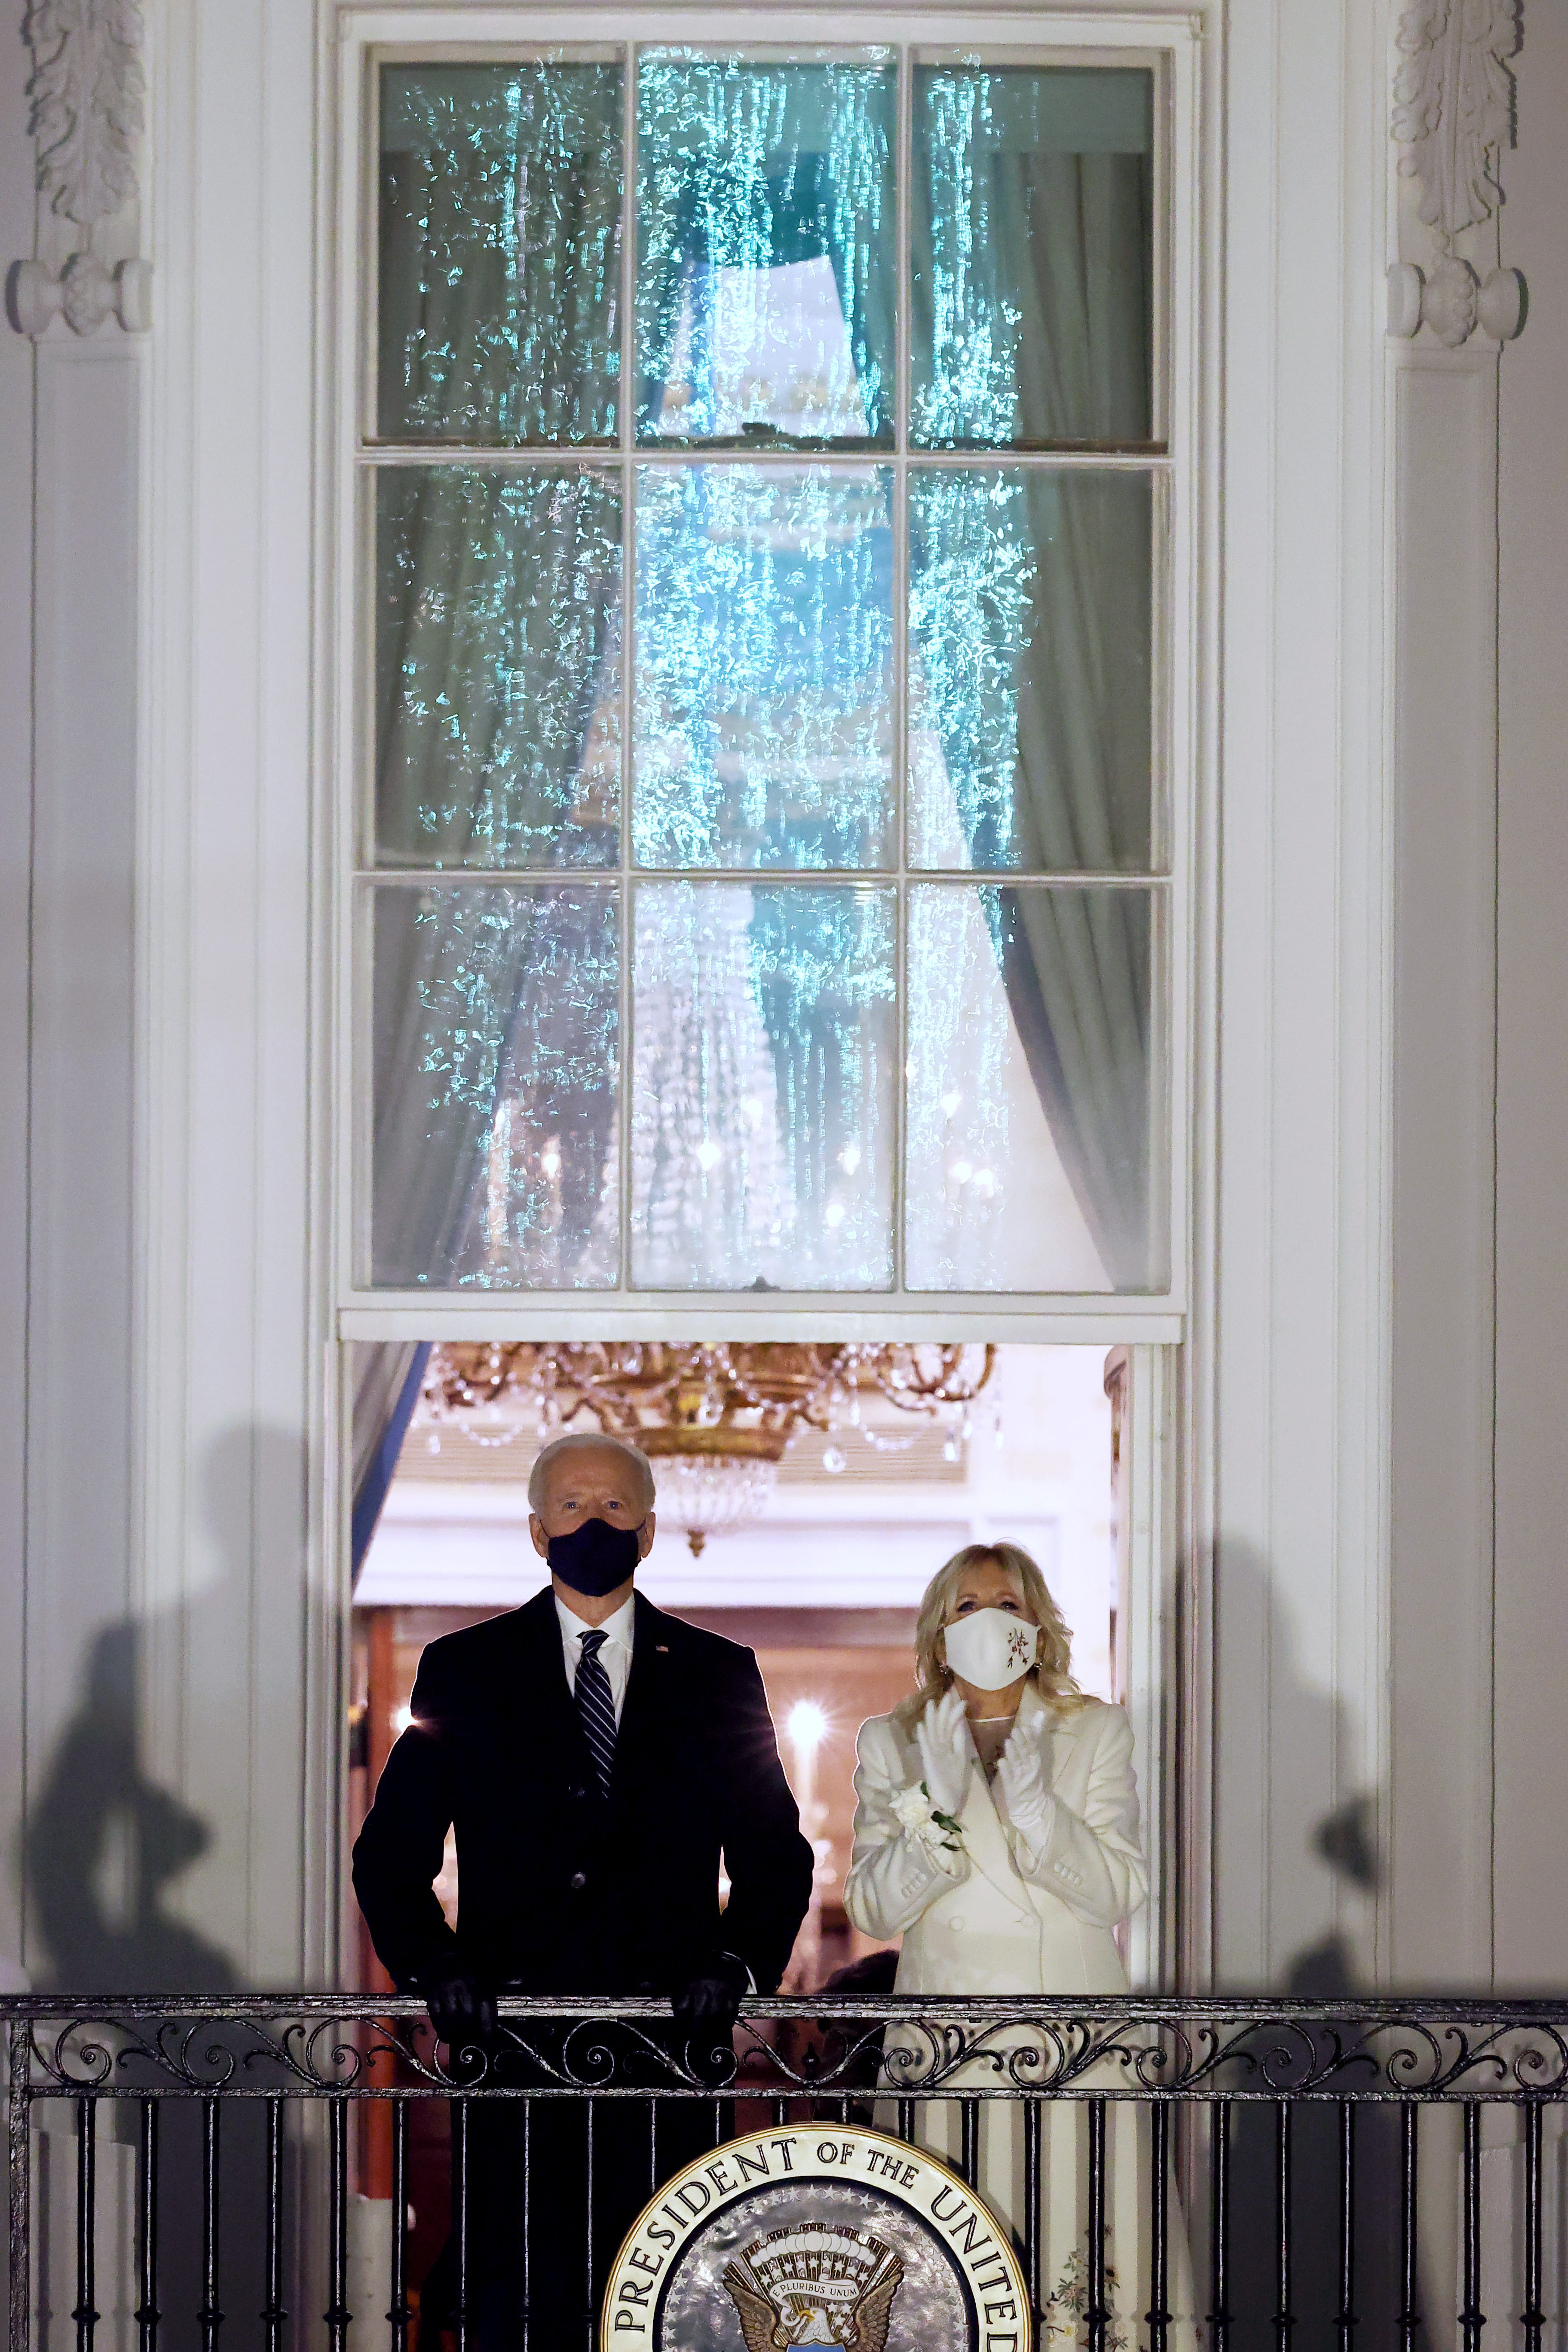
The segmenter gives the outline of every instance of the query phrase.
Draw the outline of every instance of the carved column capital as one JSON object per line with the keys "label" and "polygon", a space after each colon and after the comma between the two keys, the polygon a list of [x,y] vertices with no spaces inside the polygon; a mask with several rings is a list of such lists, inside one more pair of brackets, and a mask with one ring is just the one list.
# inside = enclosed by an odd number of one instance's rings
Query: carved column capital
{"label": "carved column capital", "polygon": [[37,146],[36,183],[47,214],[86,233],[54,268],[42,257],[15,263],[6,278],[6,309],[17,331],[40,336],[58,315],[78,335],[94,334],[113,316],[126,331],[144,332],[150,323],[150,264],[133,257],[114,263],[95,248],[95,232],[134,216],[140,195],[140,149],[144,122],[143,23],[140,0],[31,0],[22,27],[35,61],[28,85],[29,129]]}
{"label": "carved column capital", "polygon": [[1517,333],[1523,319],[1524,289],[1519,272],[1496,267],[1496,216],[1502,199],[1499,157],[1513,138],[1513,80],[1507,65],[1520,47],[1519,0],[1413,0],[1398,21],[1392,131],[1401,148],[1398,171],[1420,187],[1415,216],[1430,235],[1426,269],[1405,258],[1389,271],[1389,332],[1412,337],[1425,323],[1447,348],[1458,348],[1477,328],[1500,341]]}

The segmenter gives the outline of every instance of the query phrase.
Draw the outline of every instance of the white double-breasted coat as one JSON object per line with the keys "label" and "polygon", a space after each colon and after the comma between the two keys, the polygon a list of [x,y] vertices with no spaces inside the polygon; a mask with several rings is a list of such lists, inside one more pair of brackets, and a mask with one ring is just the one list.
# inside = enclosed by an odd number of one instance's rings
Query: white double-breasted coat
{"label": "white double-breasted coat", "polygon": [[[963,1852],[948,1854],[901,1825],[895,1801],[922,1778],[912,1727],[893,1715],[868,1720],[858,1733],[853,1853],[844,1897],[853,1925],[881,1941],[902,1938],[895,1989],[901,1994],[1118,1994],[1129,1987],[1113,1931],[1146,1900],[1149,1878],[1141,1843],[1131,1725],[1122,1708],[1092,1699],[1071,1710],[1049,1705],[1030,1684],[1020,1699],[1016,1735],[1039,1743],[1050,1802],[1042,1839],[1026,1840],[1009,1822],[1000,1784],[992,1785],[973,1754],[959,1814]],[[1047,2337],[1063,2345],[1082,2339],[1087,2281],[1087,2120],[1081,2101],[1048,2103],[1041,2151]],[[1112,2102],[1109,2112],[1107,2204],[1112,2346],[1133,2346],[1147,2302],[1148,2126],[1143,2108]],[[987,2202],[1022,2242],[1024,2115],[1019,2102],[990,2100],[983,2107],[979,2187]],[[1169,2278],[1173,2347],[1193,2345],[1191,2270],[1179,2205],[1172,2199]],[[916,2137],[935,2154],[956,2163],[962,2126],[958,2102],[920,2102]],[[886,2038],[889,2081],[896,2080],[900,2046],[924,2057],[931,2045],[917,2029],[891,2026]],[[986,2043],[1003,2053],[1041,2046],[1037,2033],[1011,2028]],[[982,2057],[952,2080],[958,2084],[996,2083],[997,2071]],[[1110,2089],[1122,2073],[1114,2065],[1096,2075]]]}

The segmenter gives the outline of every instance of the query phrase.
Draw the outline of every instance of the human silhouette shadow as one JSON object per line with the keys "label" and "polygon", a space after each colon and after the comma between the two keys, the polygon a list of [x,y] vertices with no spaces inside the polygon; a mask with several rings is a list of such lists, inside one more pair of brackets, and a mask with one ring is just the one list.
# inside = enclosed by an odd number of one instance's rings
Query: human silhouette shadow
{"label": "human silhouette shadow", "polygon": [[81,1995],[151,1992],[219,1994],[237,1989],[239,1974],[226,1951],[166,1909],[167,1890],[212,1844],[212,1830],[179,1797],[149,1779],[142,1759],[139,1691],[143,1628],[124,1621],[100,1631],[88,1649],[79,1707],[64,1729],[27,1827],[26,1851],[36,1921],[50,1959],[39,1986]]}
{"label": "human silhouette shadow", "polygon": [[[1216,1566],[1222,1641],[1219,1724],[1222,1744],[1226,1705],[1255,1706],[1257,1694],[1226,1678],[1224,1641],[1232,1643],[1230,1675],[1261,1654],[1268,1658],[1271,1807],[1269,1864],[1275,1885],[1295,1899],[1298,1918],[1319,1909],[1324,1931],[1308,1936],[1285,1961],[1275,1986],[1233,1984],[1231,1989],[1267,1997],[1273,1990],[1329,2004],[1372,1990],[1360,1980],[1352,1938],[1332,1915],[1346,1900],[1373,1898],[1381,1881],[1374,1793],[1359,1790],[1326,1813],[1315,1813],[1310,1792],[1331,1786],[1349,1745],[1343,1707],[1302,1672],[1289,1610],[1282,1606],[1267,1564],[1248,1545],[1222,1541]],[[1331,2102],[1302,2100],[1290,2109],[1290,2344],[1294,2352],[1343,2352],[1339,2334],[1341,2227],[1339,2110]],[[1272,2102],[1237,2101],[1231,2118],[1231,2352],[1275,2352],[1281,2340],[1277,2188],[1277,2111]],[[1354,2279],[1355,2343],[1398,2344],[1398,2111],[1366,2103],[1355,2114]],[[1364,2084],[1364,2067],[1345,2081]],[[1270,2037],[1289,2052],[1289,2037]]]}
{"label": "human silhouette shadow", "polygon": [[[145,1660],[167,1640],[190,1662],[191,1706],[231,1710],[236,1695],[221,1675],[203,1675],[203,1661],[247,1657],[229,1620],[255,1576],[250,1531],[266,1512],[278,1523],[303,1525],[303,1446],[298,1433],[242,1424],[215,1439],[202,1465],[201,1490],[207,1528],[219,1552],[219,1575],[170,1619],[122,1620],[92,1632],[84,1651],[78,1702],[57,1743],[26,1825],[22,1851],[40,1957],[33,1957],[34,1984],[85,2009],[129,1993],[210,1998],[216,2007],[245,1984],[238,1964],[215,1935],[176,1916],[171,1899],[184,1872],[214,1852],[217,1829],[146,1769]],[[256,2099],[221,2101],[222,2221],[219,2273],[225,2345],[233,2351],[264,2343],[264,2116]],[[161,2100],[159,2285],[162,2352],[196,2352],[201,2343],[202,2119],[197,2100]],[[74,2283],[68,2258],[62,2277],[40,2280],[43,2352],[71,2342]],[[237,2055],[255,2042],[249,2028],[204,2027],[195,2064],[229,2045]],[[62,2139],[58,2176],[39,2176],[42,2193],[75,2209],[72,2148]],[[297,2305],[302,2295],[307,2232],[287,2240]],[[297,2150],[291,2138],[285,2150],[285,2209],[297,2200]],[[100,2303],[111,2291],[129,2310],[130,2282],[101,2280]],[[114,2116],[100,2123],[100,2139],[114,2137]],[[262,2084],[267,2077],[249,2065],[245,2079]]]}

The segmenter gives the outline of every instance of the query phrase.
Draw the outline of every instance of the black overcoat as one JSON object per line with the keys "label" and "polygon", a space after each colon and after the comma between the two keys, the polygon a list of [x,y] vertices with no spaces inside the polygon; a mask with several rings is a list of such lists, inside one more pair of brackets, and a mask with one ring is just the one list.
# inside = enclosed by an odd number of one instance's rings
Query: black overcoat
{"label": "black overcoat", "polygon": [[[763,1992],[775,1989],[808,1903],[814,1861],[783,1768],[754,1654],[636,1599],[632,1658],[607,1801],[600,1795],[566,1677],[554,1593],[548,1587],[519,1611],[436,1640],[423,1653],[412,1702],[413,1723],[393,1748],[353,1853],[353,1884],[377,1953],[401,1990],[414,1989],[431,1970],[463,1964],[490,1986],[536,1993],[608,1994],[677,1990],[721,1948],[741,1958]],[[433,1891],[449,1824],[457,1839],[460,1912],[454,1935]],[[721,1861],[731,1890],[721,1917]]]}

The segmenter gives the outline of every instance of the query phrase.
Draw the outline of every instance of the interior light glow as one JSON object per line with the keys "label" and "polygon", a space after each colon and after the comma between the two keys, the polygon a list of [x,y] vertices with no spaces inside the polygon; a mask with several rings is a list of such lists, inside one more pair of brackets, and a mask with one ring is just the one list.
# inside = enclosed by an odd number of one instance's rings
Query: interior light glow
{"label": "interior light glow", "polygon": [[844,1205],[841,1202],[835,1201],[829,1203],[825,1212],[825,1223],[830,1228],[837,1228],[844,1222],[846,1212]]}
{"label": "interior light glow", "polygon": [[845,1147],[838,1156],[838,1164],[847,1174],[852,1175],[858,1171],[861,1159],[861,1150],[858,1144],[850,1143]]}
{"label": "interior light glow", "polygon": [[400,1736],[410,1727],[414,1720],[411,1706],[406,1704],[398,1707],[394,1713],[393,1721],[395,1733]]}
{"label": "interior light glow", "polygon": [[962,1186],[969,1182],[973,1173],[973,1165],[966,1160],[961,1159],[951,1164],[949,1173],[956,1183]]}
{"label": "interior light glow", "polygon": [[792,1707],[786,1719],[786,1731],[792,1745],[802,1753],[814,1753],[826,1736],[828,1726],[826,1712],[817,1703],[808,1700],[800,1700]]}
{"label": "interior light glow", "polygon": [[695,1156],[699,1165],[705,1172],[710,1171],[718,1164],[722,1156],[721,1147],[710,1139],[704,1139],[697,1147]]}

